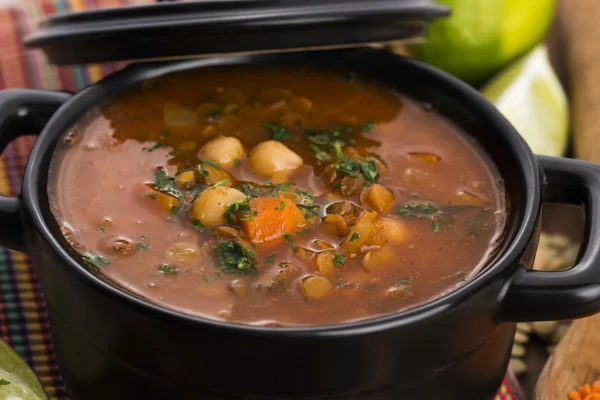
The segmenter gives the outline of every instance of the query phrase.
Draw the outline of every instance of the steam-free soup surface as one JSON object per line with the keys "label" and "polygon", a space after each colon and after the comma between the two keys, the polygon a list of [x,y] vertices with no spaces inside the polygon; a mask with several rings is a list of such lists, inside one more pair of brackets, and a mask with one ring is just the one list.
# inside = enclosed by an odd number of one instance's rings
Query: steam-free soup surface
{"label": "steam-free soup surface", "polygon": [[63,137],[51,166],[49,190],[52,208],[65,237],[86,264],[127,290],[165,307],[204,317],[261,325],[318,325],[353,321],[398,312],[433,299],[462,285],[482,269],[493,253],[505,222],[504,186],[494,166],[468,137],[429,107],[350,74],[306,68],[247,68],[187,72],[148,82],[113,99],[86,118]]}

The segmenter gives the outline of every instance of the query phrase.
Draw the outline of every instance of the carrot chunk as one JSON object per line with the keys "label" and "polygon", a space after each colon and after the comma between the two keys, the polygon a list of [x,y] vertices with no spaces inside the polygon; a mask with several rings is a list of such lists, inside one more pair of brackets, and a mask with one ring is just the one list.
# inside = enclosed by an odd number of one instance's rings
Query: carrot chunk
{"label": "carrot chunk", "polygon": [[284,234],[294,234],[306,226],[306,222],[302,212],[294,203],[289,200],[278,198],[255,198],[250,201],[250,207],[257,213],[252,218],[242,221],[242,226],[247,237],[254,243],[263,243],[284,240]]}

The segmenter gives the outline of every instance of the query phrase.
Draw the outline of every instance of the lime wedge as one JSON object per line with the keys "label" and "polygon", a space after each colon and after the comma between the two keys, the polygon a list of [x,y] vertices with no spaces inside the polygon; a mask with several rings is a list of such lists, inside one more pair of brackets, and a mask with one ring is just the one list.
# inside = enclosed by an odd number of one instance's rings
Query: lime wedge
{"label": "lime wedge", "polygon": [[550,63],[545,45],[539,45],[528,54],[509,66],[482,89],[483,94],[492,102],[513,125],[531,147],[534,153],[542,155],[562,156],[566,148],[568,137],[568,126],[569,122],[567,101],[565,93]]}
{"label": "lime wedge", "polygon": [[37,377],[25,362],[19,357],[15,351],[2,341],[0,341],[0,400],[47,400],[47,397]]}

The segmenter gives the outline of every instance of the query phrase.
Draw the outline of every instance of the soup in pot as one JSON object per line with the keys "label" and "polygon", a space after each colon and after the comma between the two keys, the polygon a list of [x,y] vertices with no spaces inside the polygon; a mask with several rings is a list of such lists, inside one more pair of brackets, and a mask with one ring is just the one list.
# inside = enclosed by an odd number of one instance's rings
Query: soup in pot
{"label": "soup in pot", "polygon": [[495,166],[473,139],[429,106],[356,75],[304,67],[239,67],[178,73],[147,82],[110,100],[88,115],[62,137],[51,164],[49,187],[50,205],[67,242],[80,254],[84,263],[123,288],[161,306],[197,316],[242,323],[273,326],[318,325],[355,321],[398,312],[428,302],[464,284],[488,264],[498,245],[506,221],[505,188]]}

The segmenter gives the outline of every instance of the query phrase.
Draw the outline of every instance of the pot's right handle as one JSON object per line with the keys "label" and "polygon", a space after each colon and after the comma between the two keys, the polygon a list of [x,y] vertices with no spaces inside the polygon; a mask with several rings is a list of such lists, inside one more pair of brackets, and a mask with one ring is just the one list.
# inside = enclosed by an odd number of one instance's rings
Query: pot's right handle
{"label": "pot's right handle", "polygon": [[572,268],[564,271],[535,271],[523,267],[519,268],[501,292],[499,320],[516,322],[571,319],[590,315],[600,311],[600,165],[577,160],[553,157],[537,157],[543,179],[542,201],[578,204],[583,206],[585,215],[585,229],[577,262]]}
{"label": "pot's right handle", "polygon": [[[47,91],[24,89],[8,89],[0,91],[0,154],[11,141],[20,136],[30,134],[39,134],[55,111],[70,98],[71,94],[63,92]],[[19,197],[0,196],[0,246],[7,247],[21,251],[26,250],[24,235],[24,229],[22,221],[21,202]]]}

